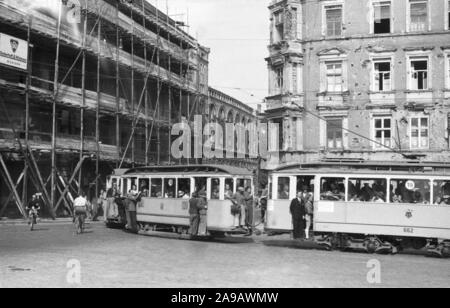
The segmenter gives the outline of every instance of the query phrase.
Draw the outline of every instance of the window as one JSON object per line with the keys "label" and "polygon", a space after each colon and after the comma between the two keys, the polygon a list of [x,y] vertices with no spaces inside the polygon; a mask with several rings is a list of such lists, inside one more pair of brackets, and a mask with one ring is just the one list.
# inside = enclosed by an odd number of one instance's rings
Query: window
{"label": "window", "polygon": [[349,179],[348,186],[348,202],[367,202],[382,203],[387,201],[387,180],[383,179],[368,179],[355,178]]}
{"label": "window", "polygon": [[447,4],[446,21],[447,22],[446,29],[449,30],[450,30],[450,0],[448,0]]}
{"label": "window", "polygon": [[430,181],[426,180],[408,179],[394,179],[390,181],[391,194],[391,203],[403,203],[426,204],[430,204],[431,189],[430,188]]}
{"label": "window", "polygon": [[391,3],[389,2],[381,2],[377,3],[374,3],[374,33],[377,34],[390,33],[391,31]]}
{"label": "window", "polygon": [[164,197],[167,198],[171,199],[176,197],[176,179],[165,179],[164,182]]}
{"label": "window", "polygon": [[142,197],[148,197],[149,195],[149,185],[150,181],[147,179],[139,179],[139,191],[142,195]]}
{"label": "window", "polygon": [[151,182],[151,197],[154,198],[162,198],[162,179],[152,179]]}
{"label": "window", "polygon": [[428,58],[415,58],[410,60],[410,90],[426,90],[429,88],[428,75]]}
{"label": "window", "polygon": [[410,124],[411,128],[411,149],[429,149],[429,119],[426,117],[413,117]]}
{"label": "window", "polygon": [[342,35],[342,31],[343,19],[342,21],[343,12],[342,5],[336,5],[332,6],[329,6],[325,7],[326,30],[326,35],[332,37],[336,36],[340,36]]}
{"label": "window", "polygon": [[422,31],[426,31],[428,28],[428,1],[420,0],[410,0],[409,6],[410,12],[410,25],[409,30],[413,32]]}
{"label": "window", "polygon": [[275,26],[275,32],[276,30],[275,38],[275,42],[278,42],[284,40],[284,15],[282,12],[278,12],[274,14]]}
{"label": "window", "polygon": [[297,179],[297,192],[302,192],[306,190],[308,192],[312,194],[314,193],[314,183],[315,177],[313,176],[298,176]]}
{"label": "window", "polygon": [[284,85],[284,71],[283,67],[279,67],[275,69],[276,79],[276,87],[279,92],[279,93],[283,93],[282,92]]}
{"label": "window", "polygon": [[391,118],[381,117],[376,117],[378,118],[374,118],[374,135],[376,142],[375,144],[374,142],[374,148],[377,149],[391,148],[392,144],[392,122]]}
{"label": "window", "polygon": [[321,181],[321,200],[334,201],[345,201],[345,179],[343,178],[322,178]]}
{"label": "window", "polygon": [[220,198],[220,179],[211,179],[211,198],[209,199],[215,200],[219,200]]}
{"label": "window", "polygon": [[186,178],[187,179],[181,178],[183,179],[178,179],[178,191],[177,198],[187,199],[190,198],[191,192],[191,183],[190,179]]}
{"label": "window", "polygon": [[388,91],[392,90],[391,79],[391,62],[389,61],[375,61],[374,64],[374,83],[373,90],[376,91]]}
{"label": "window", "polygon": [[245,189],[248,189],[246,188],[251,187],[251,180],[249,179],[237,179],[237,186],[238,188],[241,187]]}
{"label": "window", "polygon": [[342,149],[343,147],[343,120],[341,119],[328,119],[327,122],[327,145],[328,149]]}
{"label": "window", "polygon": [[450,205],[450,180],[435,180],[433,184],[434,189],[433,190],[433,200],[434,204],[441,205]]}
{"label": "window", "polygon": [[283,200],[288,200],[290,197],[290,178],[286,177],[281,177],[279,178],[278,179],[278,198],[276,199]]}
{"label": "window", "polygon": [[338,61],[340,62],[326,62],[327,90],[329,92],[342,92],[343,88],[343,79],[342,66],[342,62]]}
{"label": "window", "polygon": [[230,179],[230,178],[225,180],[225,199],[230,198],[232,198],[234,194],[234,179]]}

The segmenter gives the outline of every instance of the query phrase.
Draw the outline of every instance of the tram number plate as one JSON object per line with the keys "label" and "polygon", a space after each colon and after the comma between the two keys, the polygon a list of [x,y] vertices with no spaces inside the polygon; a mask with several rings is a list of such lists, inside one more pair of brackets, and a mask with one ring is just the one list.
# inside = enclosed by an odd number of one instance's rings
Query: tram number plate
{"label": "tram number plate", "polygon": [[412,228],[404,228],[404,233],[413,234],[414,233],[414,229]]}

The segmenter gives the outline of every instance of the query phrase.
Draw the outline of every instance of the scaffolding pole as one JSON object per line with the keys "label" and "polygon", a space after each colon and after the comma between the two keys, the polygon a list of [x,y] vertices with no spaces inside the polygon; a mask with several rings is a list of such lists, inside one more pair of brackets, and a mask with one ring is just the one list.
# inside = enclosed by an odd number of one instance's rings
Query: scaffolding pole
{"label": "scaffolding pole", "polygon": [[[86,104],[86,49],[87,27],[87,22],[88,16],[87,7],[87,3],[86,1],[85,15],[83,29],[82,53],[82,88],[81,92],[82,96],[82,105],[80,111],[80,153],[79,158],[80,162],[83,158],[84,148],[84,139],[85,135],[84,130],[84,120]],[[83,175],[81,167],[79,174],[79,183],[82,183],[82,177]],[[80,184],[78,187],[78,194],[81,194],[82,189]]]}
{"label": "scaffolding pole", "polygon": [[54,72],[54,90],[52,110],[52,138],[51,167],[51,203],[50,207],[54,208],[56,196],[55,186],[56,182],[56,129],[57,131],[56,122],[56,109],[58,90],[59,66],[60,41],[61,31],[62,6],[62,2],[60,2],[59,7],[58,19],[57,28],[57,42]]}
{"label": "scaffolding pole", "polygon": [[[96,198],[99,194],[99,180],[98,175],[99,177],[100,151],[100,113],[101,91],[101,46],[100,44],[101,40],[102,23],[100,18],[99,20],[98,27],[98,40],[97,63],[97,95],[96,118],[96,173],[96,177],[95,186]],[[81,187],[81,181],[80,184]],[[100,16],[100,11],[99,14]]]}
{"label": "scaffolding pole", "polygon": [[[145,144],[147,144],[147,140],[152,137],[150,136],[149,138],[149,109],[148,102],[149,104],[148,97],[149,94],[148,89],[148,76],[145,81],[146,85],[145,86],[145,141],[146,140]],[[142,8],[143,24],[144,34],[143,32],[144,51],[145,69],[148,70],[148,66],[146,38],[147,30],[146,26],[145,9],[145,3],[146,2],[142,1]],[[148,166],[149,164],[149,149],[146,145],[145,150],[145,165]]]}
{"label": "scaffolding pole", "polygon": [[[135,91],[134,87],[135,81],[135,75],[134,68],[135,70],[134,51],[134,27],[133,10],[131,10],[131,64],[131,96],[132,114],[136,113],[135,106]],[[131,142],[131,153],[132,167],[135,167],[135,136],[135,132],[133,132],[131,136],[132,141]],[[139,111],[138,109],[138,113],[139,115]]]}
{"label": "scaffolding pole", "polygon": [[[120,35],[119,16],[119,2],[117,2],[116,7],[116,78],[116,135],[117,156],[120,160],[121,155],[120,126],[120,66],[119,62],[120,50],[120,45],[121,39]],[[119,166],[119,161],[116,166]]]}
{"label": "scaffolding pole", "polygon": [[[25,96],[25,144],[27,148],[29,145],[29,139],[30,105],[30,92],[32,73],[32,59],[31,36],[31,32],[32,18],[30,15],[29,18],[27,32],[27,46],[29,54],[28,61],[27,74]],[[24,166],[22,194],[22,200],[24,204],[28,204],[28,197],[27,199],[28,191],[28,167],[27,160],[24,159]]]}

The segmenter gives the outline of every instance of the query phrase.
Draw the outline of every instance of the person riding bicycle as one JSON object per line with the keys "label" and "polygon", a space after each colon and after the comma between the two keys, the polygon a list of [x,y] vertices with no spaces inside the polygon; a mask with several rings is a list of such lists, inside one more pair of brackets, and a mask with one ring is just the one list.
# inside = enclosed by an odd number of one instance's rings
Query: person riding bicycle
{"label": "person riding bicycle", "polygon": [[85,192],[81,192],[81,193],[74,201],[74,222],[76,218],[80,216],[82,217],[82,219],[83,223],[87,215],[88,200],[87,200]]}
{"label": "person riding bicycle", "polygon": [[[31,219],[34,218],[32,217],[37,218],[38,214],[38,210],[39,211],[41,207],[41,203],[39,199],[37,194],[36,194],[34,195],[33,195],[26,208],[27,212],[28,210],[29,218]],[[31,222],[31,220],[27,223],[30,224]]]}

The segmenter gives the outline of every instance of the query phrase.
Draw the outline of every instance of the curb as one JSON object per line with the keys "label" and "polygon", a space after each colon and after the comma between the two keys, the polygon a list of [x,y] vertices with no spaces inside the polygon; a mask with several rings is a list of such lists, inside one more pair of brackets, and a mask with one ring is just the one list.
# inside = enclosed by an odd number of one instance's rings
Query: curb
{"label": "curb", "polygon": [[[59,225],[66,224],[72,224],[73,222],[72,218],[68,218],[66,219],[62,219],[50,220],[48,219],[38,220],[38,224],[44,225],[49,224]],[[28,225],[28,221],[26,220],[0,220],[0,226],[11,226]],[[87,222],[91,224],[97,224],[104,223],[103,221],[99,221],[93,222],[95,221],[88,220]]]}

